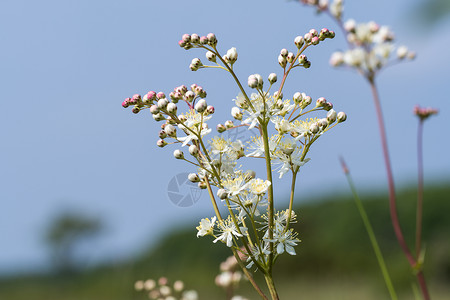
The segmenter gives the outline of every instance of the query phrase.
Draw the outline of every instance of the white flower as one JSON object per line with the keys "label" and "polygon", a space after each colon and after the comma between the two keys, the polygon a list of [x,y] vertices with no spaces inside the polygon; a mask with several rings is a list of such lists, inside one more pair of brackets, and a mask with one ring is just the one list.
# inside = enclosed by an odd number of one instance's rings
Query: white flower
{"label": "white flower", "polygon": [[280,235],[278,235],[272,240],[268,240],[270,241],[278,243],[277,246],[277,253],[280,254],[284,253],[284,251],[291,255],[296,255],[295,249],[294,248],[300,240],[296,239],[296,235],[291,229],[284,233]]}
{"label": "white flower", "polygon": [[247,187],[247,184],[244,177],[240,174],[234,178],[228,179],[223,181],[222,184],[223,188],[227,190],[233,196],[237,195]]}
{"label": "white flower", "polygon": [[215,224],[216,220],[216,216],[215,216],[211,218],[211,222],[208,218],[201,219],[200,224],[196,229],[198,230],[197,237],[202,236],[208,235],[213,233],[213,231]]}
{"label": "white flower", "polygon": [[[216,243],[217,241],[221,241],[225,243],[230,248],[233,244],[233,236],[238,237],[243,237],[243,235],[238,232],[236,227],[233,222],[229,219],[219,223],[220,230],[222,231],[222,234],[217,237],[213,242]],[[246,228],[241,228],[241,230],[246,230]]]}
{"label": "white flower", "polygon": [[[265,155],[264,145],[262,136],[257,136],[259,137],[252,137],[248,147],[247,148],[247,149],[251,150],[255,150],[245,156],[249,157],[264,157]],[[275,150],[277,144],[276,139],[276,137],[272,136],[269,140],[269,151],[272,152]]]}
{"label": "white flower", "polygon": [[257,179],[252,179],[248,184],[248,188],[250,192],[256,195],[260,195],[265,193],[268,189],[271,184],[271,182],[267,180]]}

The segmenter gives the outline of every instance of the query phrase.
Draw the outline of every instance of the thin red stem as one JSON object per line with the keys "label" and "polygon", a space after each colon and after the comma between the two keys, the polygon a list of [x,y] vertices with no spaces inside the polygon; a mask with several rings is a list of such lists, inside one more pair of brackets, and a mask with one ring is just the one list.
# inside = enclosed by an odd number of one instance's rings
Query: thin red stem
{"label": "thin red stem", "polygon": [[[399,222],[396,202],[396,198],[394,182],[387,142],[387,139],[382,111],[378,93],[375,82],[374,77],[368,77],[368,79],[371,89],[375,106],[379,128],[384,159],[387,175],[389,191],[389,203],[391,219],[396,237],[408,261],[412,268],[417,268],[417,261],[413,256],[404,238]],[[419,269],[416,275],[424,298],[424,300],[430,300],[430,298],[423,272]]]}

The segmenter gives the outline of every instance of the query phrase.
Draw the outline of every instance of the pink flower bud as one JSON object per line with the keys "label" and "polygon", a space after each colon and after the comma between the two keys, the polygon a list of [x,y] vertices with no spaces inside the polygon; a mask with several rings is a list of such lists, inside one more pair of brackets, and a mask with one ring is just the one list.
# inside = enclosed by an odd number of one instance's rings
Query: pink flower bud
{"label": "pink flower bud", "polygon": [[159,92],[156,94],[156,98],[159,99],[166,98],[165,94],[163,92]]}
{"label": "pink flower bud", "polygon": [[317,99],[316,103],[316,107],[323,107],[326,103],[327,102],[325,98],[323,97],[321,97]]}
{"label": "pink flower bud", "polygon": [[208,43],[211,46],[216,46],[217,44],[217,39],[215,35],[216,34],[210,33],[207,35]]}
{"label": "pink flower bud", "polygon": [[160,111],[157,105],[153,105],[150,107],[150,111],[152,114],[156,114],[160,112]]}
{"label": "pink flower bud", "polygon": [[248,86],[251,88],[256,88],[258,85],[258,79],[254,76],[256,75],[250,75],[248,78]]}
{"label": "pink flower bud", "polygon": [[212,114],[214,114],[215,110],[214,106],[208,105],[206,110],[209,115]]}
{"label": "pink flower bud", "polygon": [[122,107],[127,108],[130,104],[131,98],[126,98],[122,103]]}
{"label": "pink flower bud", "polygon": [[316,45],[319,44],[319,37],[316,36],[311,39],[311,43],[312,45]]}
{"label": "pink flower bud", "polygon": [[201,38],[200,36],[200,44],[204,44],[202,45],[208,44],[208,38],[206,36],[202,36]]}
{"label": "pink flower bud", "polygon": [[182,36],[182,40],[186,43],[190,43],[191,41],[191,36],[189,34],[185,34]]}

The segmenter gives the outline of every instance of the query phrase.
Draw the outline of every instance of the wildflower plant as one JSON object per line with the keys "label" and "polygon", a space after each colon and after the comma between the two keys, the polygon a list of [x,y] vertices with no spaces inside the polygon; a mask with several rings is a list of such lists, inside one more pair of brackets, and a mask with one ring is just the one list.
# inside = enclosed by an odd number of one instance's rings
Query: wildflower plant
{"label": "wildflower plant", "polygon": [[[410,249],[405,240],[398,216],[394,180],[387,142],[387,138],[381,103],[376,82],[376,77],[383,69],[397,63],[414,59],[416,54],[405,46],[395,46],[395,34],[386,26],[381,26],[374,22],[358,23],[353,19],[343,20],[344,0],[298,0],[302,4],[316,8],[317,12],[327,14],[336,22],[343,32],[346,38],[348,46],[347,50],[333,53],[330,59],[330,64],[334,67],[346,67],[357,71],[369,84],[372,94],[380,133],[382,150],[385,164],[389,191],[389,203],[391,219],[394,231],[400,246],[417,279],[424,300],[431,299],[423,272],[423,264],[424,252],[421,248],[422,214],[423,202],[422,195],[423,191],[422,150],[422,129],[423,121],[431,115],[436,114],[437,110],[429,108],[427,109],[416,107],[414,112],[419,118],[418,147],[418,161],[419,171],[418,194],[416,216],[416,232],[415,253]],[[378,260],[392,299],[397,299],[388,275],[384,270],[384,262]],[[371,227],[366,217],[361,214],[372,241]],[[356,204],[363,210],[362,203],[355,197]],[[374,251],[379,254],[378,245],[373,244]],[[349,180],[352,191],[356,195],[353,183]],[[343,170],[348,174],[346,165]]]}
{"label": "wildflower plant", "polygon": [[[204,51],[207,62],[194,57],[189,67],[192,71],[215,68],[228,72],[234,79],[239,89],[231,109],[233,119],[215,126],[219,135],[208,139],[212,132],[209,124],[216,108],[206,102],[207,93],[200,85],[192,84],[189,88],[182,84],[169,93],[151,91],[143,96],[136,94],[122,103],[123,108],[131,107],[134,114],[149,108],[154,120],[162,123],[157,145],[162,148],[172,145],[178,146],[173,153],[175,159],[182,160],[194,167],[196,171],[189,174],[188,179],[198,184],[199,188],[208,190],[215,216],[201,219],[196,237],[210,237],[213,243],[221,243],[230,248],[239,266],[262,298],[268,299],[251,275],[249,269],[262,272],[272,299],[279,299],[272,276],[273,265],[279,256],[285,253],[295,255],[295,248],[300,241],[298,233],[293,230],[292,225],[298,219],[293,207],[296,178],[302,166],[309,161],[308,154],[314,142],[338,124],[346,120],[346,113],[334,111],[332,104],[321,96],[315,101],[303,92],[297,92],[289,99],[284,99],[283,90],[287,77],[294,68],[308,68],[312,65],[304,53],[307,49],[335,36],[334,32],[324,28],[319,32],[313,29],[304,35],[294,38],[295,51],[281,50],[278,59],[283,75],[280,83],[276,89],[277,75],[270,73],[266,82],[260,74],[251,74],[246,81],[252,93],[246,90],[234,71],[238,56],[236,48],[232,47],[223,54],[219,52],[218,41],[213,32],[205,36],[184,34],[178,45],[186,50],[199,49]],[[274,171],[280,179],[290,173],[292,179],[289,206],[281,210],[275,210],[274,183]],[[223,138],[221,134],[241,127],[246,127],[256,133],[248,142]],[[243,168],[243,162],[254,159],[265,162],[266,174],[257,176],[255,171]],[[220,210],[220,206],[225,206],[225,212]]]}

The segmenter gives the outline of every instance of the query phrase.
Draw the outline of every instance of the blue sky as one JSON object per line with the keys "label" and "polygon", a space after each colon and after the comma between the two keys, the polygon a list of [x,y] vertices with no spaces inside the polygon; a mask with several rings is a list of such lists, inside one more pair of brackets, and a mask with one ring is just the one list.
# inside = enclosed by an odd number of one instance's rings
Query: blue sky
{"label": "blue sky", "polygon": [[[205,193],[195,205],[185,208],[176,207],[167,198],[167,184],[174,175],[193,170],[172,158],[173,148],[160,150],[156,145],[158,126],[147,113],[135,115],[119,106],[125,97],[151,90],[170,92],[176,85],[198,83],[208,91],[207,101],[217,107],[212,124],[226,120],[238,90],[225,72],[210,70],[190,71],[188,66],[192,58],[205,56],[200,50],[183,51],[176,44],[183,33],[216,33],[222,53],[235,46],[240,56],[234,68],[244,83],[249,74],[260,73],[264,78],[271,72],[281,73],[276,59],[281,48],[294,49],[293,38],[312,29],[326,27],[337,30],[337,37],[306,52],[313,65],[310,69],[297,71],[288,80],[285,92],[286,98],[298,91],[304,91],[315,99],[322,96],[349,115],[348,121],[317,143],[299,179],[297,194],[305,201],[318,195],[348,190],[337,160],[339,154],[346,158],[358,186],[363,189],[385,186],[384,170],[372,102],[367,84],[353,72],[330,69],[327,62],[332,51],[345,48],[344,40],[334,23],[324,16],[316,17],[313,10],[289,1],[262,0],[231,1],[152,1],[148,0],[118,1],[3,0],[0,4],[0,35],[1,39],[0,96],[3,106],[0,115],[1,154],[0,159],[0,273],[35,268],[45,265],[48,257],[42,238],[48,223],[60,210],[71,209],[105,220],[107,233],[83,254],[91,262],[129,258],[175,225],[211,215],[212,211]],[[445,53],[450,41],[449,21],[444,19],[434,28],[424,29],[414,25],[409,12],[414,1],[346,1],[345,18],[352,17],[361,22],[373,20],[393,28],[399,43],[417,51],[418,57],[414,62],[402,64],[384,71],[378,81],[386,120],[395,178],[400,185],[415,179],[416,170],[415,149],[417,122],[411,111],[415,104],[440,108],[440,114],[426,123],[424,142],[426,185],[439,181],[450,181],[449,140],[446,136],[450,106],[446,89],[450,75],[450,57]],[[287,184],[275,182],[277,195],[283,196]]]}

